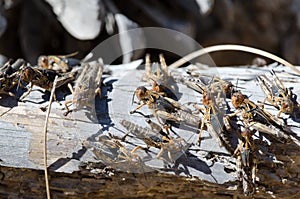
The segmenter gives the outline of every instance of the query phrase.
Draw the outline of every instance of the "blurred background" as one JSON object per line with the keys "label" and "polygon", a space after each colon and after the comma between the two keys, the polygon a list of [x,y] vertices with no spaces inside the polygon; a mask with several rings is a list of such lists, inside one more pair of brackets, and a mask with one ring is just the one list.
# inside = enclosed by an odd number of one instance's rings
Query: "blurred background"
{"label": "blurred background", "polygon": [[[33,64],[37,63],[37,57],[42,54],[51,55],[62,55],[78,51],[77,58],[83,58],[96,46],[102,41],[121,31],[139,27],[162,27],[178,31],[188,35],[205,47],[217,44],[241,44],[259,48],[270,52],[282,57],[295,64],[300,64],[300,33],[300,0],[255,0],[249,1],[235,0],[125,0],[5,0],[0,0],[0,64],[8,58],[23,58]],[[211,54],[217,65],[241,65],[250,64],[256,56],[238,52],[220,52]],[[145,49],[145,51],[134,52],[129,59],[143,58],[146,51],[155,54],[161,53],[154,49]],[[120,38],[120,42],[113,45],[108,50],[113,53],[114,49],[121,48],[121,42],[127,38]],[[174,55],[166,53],[167,62],[171,63],[179,58]],[[132,42],[148,42],[135,38]],[[117,59],[116,63],[121,62],[125,59]]]}

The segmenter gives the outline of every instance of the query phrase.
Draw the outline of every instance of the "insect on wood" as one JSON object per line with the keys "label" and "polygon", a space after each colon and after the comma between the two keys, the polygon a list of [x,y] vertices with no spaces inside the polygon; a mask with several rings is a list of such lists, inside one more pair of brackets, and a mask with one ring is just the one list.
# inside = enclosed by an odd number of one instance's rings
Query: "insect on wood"
{"label": "insect on wood", "polygon": [[252,134],[249,128],[243,128],[242,132],[241,133],[242,137],[242,141],[241,142],[236,149],[233,155],[237,157],[237,167],[239,175],[240,180],[242,181],[244,195],[248,195],[252,193],[253,193],[256,176],[256,172],[257,162],[256,158],[254,142],[253,141]]}
{"label": "insect on wood", "polygon": [[270,79],[265,75],[261,75],[257,77],[257,80],[259,84],[266,96],[262,104],[264,105],[266,101],[267,102],[278,109],[277,117],[280,117],[281,113],[285,113],[286,114],[291,115],[295,112],[293,111],[298,110],[300,110],[295,108],[300,106],[298,104],[296,101],[295,96],[290,88],[286,88],[282,82],[278,77],[275,72],[276,71],[270,70],[271,75],[271,79]]}
{"label": "insect on wood", "polygon": [[176,93],[178,92],[178,88],[174,79],[170,73],[168,69],[168,67],[165,61],[163,54],[159,54],[160,63],[151,63],[149,54],[147,54],[145,58],[145,69],[146,75],[145,73],[144,79],[152,86],[151,90],[156,92],[165,97],[168,97],[174,100],[178,100]]}
{"label": "insect on wood", "polygon": [[39,56],[38,61],[38,65],[43,68],[45,69],[49,69],[54,70],[59,73],[63,73],[71,71],[72,68],[81,64],[79,59],[71,58],[72,57],[79,53],[77,52],[66,55],[43,55]]}
{"label": "insect on wood", "polygon": [[[90,115],[95,119],[96,119],[95,107],[95,97],[99,94],[101,98],[101,81],[103,70],[103,63],[102,59],[100,59],[97,61],[90,62],[85,64],[83,68],[75,82],[74,91],[72,87],[70,89],[72,93],[73,99],[65,102],[65,107],[67,111],[67,112],[63,113],[66,115],[73,110],[88,110]],[[68,106],[70,104],[74,105],[72,110],[70,110]]]}
{"label": "insect on wood", "polygon": [[[165,162],[172,161],[170,162],[174,163],[176,159],[183,155],[190,145],[182,138],[177,138],[175,139],[170,137],[167,133],[163,132],[163,130],[159,125],[149,119],[145,121],[150,125],[151,129],[144,127],[142,127],[129,121],[125,120],[121,120],[121,125],[125,127],[129,133],[131,133],[137,137],[145,142],[147,146],[147,148],[152,147],[154,147],[160,149],[159,153],[157,154],[156,158],[164,161]],[[166,152],[167,154],[168,160],[164,157],[163,157]]]}
{"label": "insect on wood", "polygon": [[[275,135],[282,138],[286,139],[286,140],[290,138],[289,135],[292,132],[288,126],[284,124],[284,122],[267,111],[265,109],[261,108],[253,102],[251,101],[244,95],[239,91],[233,93],[231,99],[233,106],[238,110],[233,113],[227,115],[230,117],[239,115],[242,122],[261,132],[268,134]],[[275,132],[274,129],[278,129]]]}
{"label": "insect on wood", "polygon": [[142,86],[141,86],[136,89],[135,93],[138,99],[139,99],[139,106],[130,112],[131,114],[136,113],[138,109],[139,109],[145,105],[147,105],[150,111],[157,120],[159,124],[163,125],[166,121],[176,122],[177,123],[181,123],[181,122],[187,125],[195,127],[199,127],[201,122],[201,119],[195,115],[193,115],[189,109],[183,105],[182,105],[178,102],[170,98],[161,96],[161,95],[157,93]]}
{"label": "insect on wood", "polygon": [[[23,100],[29,95],[33,88],[33,86],[37,86],[44,89],[48,91],[51,91],[55,77],[58,76],[58,78],[56,88],[58,88],[74,80],[77,72],[77,70],[74,70],[70,72],[66,73],[62,75],[53,70],[47,69],[42,69],[34,67],[28,66],[26,66],[21,68],[19,72],[19,76],[21,81],[26,83],[30,83],[30,86],[27,92],[22,96],[20,100]],[[54,94],[54,99],[56,99],[56,97]]]}
{"label": "insect on wood", "polygon": [[135,153],[140,149],[139,145],[131,150],[127,149],[121,142],[120,140],[110,135],[102,135],[96,138],[96,142],[88,141],[83,142],[83,146],[87,147],[94,154],[96,159],[101,160],[106,166],[110,166],[118,170],[119,170],[131,173],[143,173],[153,171],[152,168],[146,166],[142,159]]}
{"label": "insect on wood", "polygon": [[195,84],[195,88],[199,87],[198,88],[203,97],[202,103],[204,107],[199,107],[199,109],[203,111],[204,115],[201,122],[200,131],[198,138],[198,142],[200,145],[202,131],[203,131],[205,126],[208,132],[218,143],[220,147],[224,146],[228,151],[233,151],[232,147],[226,136],[232,129],[229,117],[227,117],[225,113],[226,109],[225,107],[226,103],[226,94],[227,90],[224,89],[225,81],[221,80],[220,78],[216,78],[212,77],[210,81],[207,82],[207,84],[202,83],[201,85]]}
{"label": "insect on wood", "polygon": [[17,98],[13,92],[12,91],[12,90],[15,86],[19,84],[19,69],[25,65],[25,61],[23,59],[19,59],[14,62],[12,60],[5,63],[0,69],[0,94],[3,94],[11,96],[17,99]]}

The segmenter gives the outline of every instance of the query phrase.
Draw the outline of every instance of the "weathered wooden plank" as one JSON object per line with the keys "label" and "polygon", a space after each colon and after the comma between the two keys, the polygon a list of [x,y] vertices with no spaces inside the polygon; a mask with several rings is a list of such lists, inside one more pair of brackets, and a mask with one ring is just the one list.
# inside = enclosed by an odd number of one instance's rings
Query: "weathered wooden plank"
{"label": "weathered wooden plank", "polygon": [[[105,76],[103,92],[107,97],[102,99],[96,98],[95,105],[99,123],[92,123],[84,112],[76,111],[64,117],[62,110],[63,106],[54,101],[50,116],[48,134],[48,163],[50,170],[62,172],[71,172],[79,170],[79,164],[96,161],[91,152],[82,146],[82,142],[87,140],[94,141],[97,136],[110,133],[116,136],[124,136],[126,131],[119,122],[124,118],[142,126],[147,127],[145,120],[141,115],[128,113],[137,105],[132,103],[132,96],[136,88],[143,85],[149,87],[147,83],[141,81],[144,70],[134,70],[140,63],[135,63],[131,69],[111,66],[112,75]],[[1,148],[0,157],[2,166],[39,169],[43,169],[43,126],[46,112],[41,111],[40,107],[47,105],[48,101],[43,99],[43,94],[35,87],[25,103],[17,102],[5,96],[1,97],[0,116],[0,144]],[[151,148],[149,153],[138,152],[144,157],[148,156],[145,164],[154,170],[186,176],[193,176],[208,181],[221,184],[227,182],[237,180],[235,161],[237,161],[205,131],[202,135],[203,139],[200,147],[196,145],[198,133],[196,129],[187,130],[180,127],[174,129],[178,135],[194,145],[190,147],[186,154],[179,158],[177,162],[165,164],[156,158],[160,150]],[[294,87],[293,91],[296,95],[300,96],[300,81],[298,76],[292,74],[289,68],[273,65],[261,68],[253,67],[238,67],[208,68],[203,66],[202,74],[211,73],[213,77],[217,75],[234,83],[239,79],[238,84],[243,93],[247,94],[253,102],[262,101],[265,97],[255,80],[258,74],[268,73],[270,69],[274,69],[287,87]],[[272,142],[267,150],[274,159],[262,165],[265,166],[273,161],[282,161],[289,164],[288,168],[295,176],[299,171],[290,169],[299,166],[299,149],[292,145],[286,148],[285,155],[279,156]],[[179,102],[183,104],[191,101],[200,102],[201,96],[180,83],[178,87],[181,95]],[[294,121],[286,115],[283,115],[288,125],[293,125],[292,130],[300,137],[300,128],[299,121]],[[145,146],[139,139],[129,138],[124,145],[130,150],[138,144]],[[264,167],[259,173],[259,177],[264,179],[267,172]],[[277,110],[267,105],[266,109],[276,114]],[[285,179],[287,175],[275,174],[281,180]],[[145,114],[149,113],[146,106],[140,110]],[[285,160],[286,153],[293,160]],[[61,92],[59,96],[63,105],[64,101]],[[184,74],[186,68],[177,70]],[[65,99],[71,99],[70,94]]]}
{"label": "weathered wooden plank", "polygon": [[[39,87],[34,87],[33,91],[29,95],[24,102],[18,102],[13,98],[5,96],[1,96],[0,116],[0,122],[1,148],[6,150],[0,150],[1,165],[25,168],[34,168],[43,169],[43,129],[46,112],[41,111],[41,107],[47,106],[49,96],[44,94]],[[71,172],[78,169],[80,163],[79,159],[84,155],[88,157],[87,160],[94,161],[88,154],[80,154],[82,149],[82,142],[92,136],[101,133],[100,124],[91,122],[87,115],[81,110],[70,113],[67,117],[63,115],[64,101],[72,98],[71,95],[66,96],[65,100],[63,100],[65,93],[62,91],[57,91],[57,96],[60,102],[54,102],[49,119],[47,148],[48,154],[48,164],[52,168],[58,169],[62,172],[66,171]],[[100,106],[101,101],[98,99],[95,103],[98,108],[97,111],[103,115],[109,115],[104,107]],[[135,61],[128,68],[136,68],[142,61]],[[70,159],[74,154],[79,157],[75,161]],[[65,164],[61,165],[63,161],[67,164],[71,164],[69,169]],[[60,166],[55,166],[58,161]],[[65,168],[59,168],[63,166]]]}

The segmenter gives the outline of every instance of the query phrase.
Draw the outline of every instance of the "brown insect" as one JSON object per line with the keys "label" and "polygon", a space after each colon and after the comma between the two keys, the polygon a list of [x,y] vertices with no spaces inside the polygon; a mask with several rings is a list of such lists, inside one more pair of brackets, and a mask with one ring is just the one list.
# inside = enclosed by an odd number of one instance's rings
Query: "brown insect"
{"label": "brown insect", "polygon": [[49,56],[43,55],[39,56],[38,61],[38,65],[43,68],[45,69],[49,69],[54,70],[59,73],[64,73],[70,71],[74,66],[78,66],[81,64],[80,60],[73,58],[70,57],[75,56],[75,55],[79,53],[77,52],[66,55],[47,55]]}
{"label": "brown insect", "polygon": [[178,102],[170,98],[161,96],[161,95],[153,91],[149,90],[143,86],[141,86],[136,89],[135,94],[139,100],[139,104],[138,107],[131,111],[130,110],[130,114],[136,113],[138,109],[139,109],[145,105],[147,105],[149,109],[153,116],[157,119],[158,123],[162,125],[166,121],[170,121],[178,123],[182,122],[190,126],[194,126],[199,127],[201,122],[199,118],[191,113],[190,109],[182,105]]}
{"label": "brown insect", "polygon": [[80,74],[76,80],[75,82],[74,91],[73,88],[70,88],[73,96],[73,99],[65,102],[65,107],[67,111],[63,114],[67,115],[71,111],[68,106],[69,104],[73,104],[73,110],[88,109],[95,112],[95,97],[99,94],[101,98],[101,85],[102,81],[101,81],[103,70],[103,63],[102,59],[97,60],[99,61],[95,61],[87,63],[86,63],[83,69],[79,72]]}
{"label": "brown insect", "polygon": [[234,92],[234,86],[230,81],[224,80],[218,77],[213,76],[215,77],[200,75],[197,75],[188,77],[182,76],[178,78],[177,77],[177,82],[179,82],[183,84],[201,94],[203,94],[208,91],[212,93],[225,94],[226,97],[230,97],[232,92]]}
{"label": "brown insect", "polygon": [[277,116],[278,117],[280,117],[281,113],[290,114],[292,114],[298,105],[290,88],[286,88],[282,82],[277,76],[273,70],[271,70],[272,80],[269,79],[266,75],[262,75],[257,77],[257,80],[260,86],[264,92],[266,96],[266,97],[263,102],[264,105],[266,101],[268,102],[279,110]]}
{"label": "brown insect", "polygon": [[[156,92],[165,97],[168,97],[175,100],[178,100],[176,93],[178,92],[178,88],[174,79],[168,70],[163,54],[159,55],[160,60],[160,64],[156,63],[151,64],[150,60],[150,56],[151,55],[147,54],[145,60],[145,72],[146,70],[145,79],[152,86],[151,90]],[[153,68],[156,67],[155,69]]]}
{"label": "brown insect", "polygon": [[[264,109],[261,108],[253,102],[251,101],[244,95],[239,91],[233,93],[231,99],[232,105],[238,110],[232,114],[228,114],[229,117],[240,115],[243,123],[247,123],[247,125],[252,127],[261,132],[273,135],[276,135],[277,137],[281,137],[285,139],[289,139],[289,134],[292,133],[288,126],[284,124],[284,122],[270,113]],[[276,131],[273,130],[276,129]]]}
{"label": "brown insect", "polygon": [[108,135],[103,135],[96,138],[98,142],[86,141],[82,144],[94,153],[95,158],[102,161],[106,166],[111,166],[115,169],[132,173],[143,173],[148,172],[154,170],[151,168],[146,166],[142,159],[137,153],[137,151],[142,148],[138,146],[131,150],[127,149],[121,142],[121,141],[111,135],[107,136]]}
{"label": "brown insect", "polygon": [[137,137],[137,138],[141,139],[147,144],[147,148],[152,147],[154,147],[160,149],[160,152],[158,153],[156,158],[167,162],[167,159],[162,156],[166,153],[169,160],[173,163],[175,162],[175,159],[181,156],[189,146],[189,144],[182,138],[178,138],[174,139],[170,137],[167,133],[163,132],[163,130],[159,125],[154,122],[150,120],[147,120],[147,123],[150,125],[151,129],[144,127],[142,127],[129,121],[125,120],[121,120],[121,125],[122,125],[126,128],[129,133],[131,133]]}
{"label": "brown insect", "polygon": [[232,152],[234,150],[231,145],[230,142],[226,136],[232,129],[230,122],[230,118],[225,115],[225,110],[226,98],[222,88],[223,88],[221,82],[218,86],[215,81],[214,83],[206,86],[204,88],[202,91],[203,97],[202,103],[205,108],[198,107],[203,111],[204,115],[202,119],[200,128],[200,132],[198,136],[198,142],[200,145],[202,131],[203,131],[205,126],[208,132],[218,143],[220,147],[224,146],[228,150]]}
{"label": "brown insect", "polygon": [[17,74],[14,74],[10,75],[6,75],[2,77],[0,77],[0,94],[3,94],[11,96],[15,98],[16,100],[17,98],[14,93],[11,92],[12,89],[17,85],[18,85],[18,78]]}
{"label": "brown insect", "polygon": [[76,75],[76,70],[70,72],[63,75],[58,74],[58,73],[53,70],[47,69],[41,69],[29,66],[24,66],[26,67],[21,68],[19,72],[19,76],[21,81],[26,83],[30,83],[30,86],[27,92],[22,96],[20,100],[24,100],[29,94],[32,90],[33,86],[37,86],[44,89],[48,91],[51,91],[55,77],[58,76],[57,87],[56,85],[57,88],[70,82],[74,80]]}
{"label": "brown insect", "polygon": [[3,94],[11,96],[17,99],[17,98],[13,92],[12,94],[12,89],[17,85],[19,84],[19,78],[18,71],[21,67],[25,65],[25,61],[23,59],[19,59],[14,62],[11,60],[4,64],[0,69],[0,94]]}
{"label": "brown insect", "polygon": [[257,164],[257,160],[255,150],[254,141],[253,143],[252,133],[249,128],[243,128],[242,133],[241,131],[242,139],[242,140],[236,149],[233,155],[237,158],[237,168],[239,175],[240,180],[242,181],[244,194],[247,195],[253,193],[256,176]]}

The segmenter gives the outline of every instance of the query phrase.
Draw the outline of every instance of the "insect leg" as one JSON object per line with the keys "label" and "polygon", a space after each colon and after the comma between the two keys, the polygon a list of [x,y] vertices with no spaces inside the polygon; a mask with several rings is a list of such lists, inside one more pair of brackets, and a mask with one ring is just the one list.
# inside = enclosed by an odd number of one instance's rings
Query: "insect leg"
{"label": "insect leg", "polygon": [[163,54],[159,54],[160,63],[162,68],[162,72],[164,73],[164,76],[168,76],[169,75],[168,72],[167,64],[166,64]]}
{"label": "insect leg", "polygon": [[156,113],[158,117],[163,119],[166,120],[170,120],[176,122],[182,122],[182,119],[173,115],[172,114],[161,110],[158,110],[154,113]]}
{"label": "insect leg", "polygon": [[145,67],[147,82],[150,77],[151,79],[152,73],[151,65],[150,58],[150,54],[146,54],[145,61]]}
{"label": "insect leg", "polygon": [[139,109],[145,105],[147,104],[143,102],[141,103],[143,104],[137,105],[139,106],[134,109],[135,110],[130,111],[130,114],[133,114],[134,113]]}
{"label": "insect leg", "polygon": [[18,96],[17,98],[12,92],[0,91],[0,94],[3,94],[8,95],[15,98],[17,100],[18,100]]}
{"label": "insect leg", "polygon": [[20,101],[24,100],[30,93],[31,92],[33,88],[33,84],[31,83],[30,87],[27,91],[20,99]]}
{"label": "insect leg", "polygon": [[67,100],[69,101],[65,101],[64,104],[66,111],[64,114],[64,116],[67,116],[72,110],[69,109],[68,105],[73,103],[75,101],[71,100]]}
{"label": "insect leg", "polygon": [[201,122],[200,131],[198,135],[198,140],[197,143],[198,141],[198,145],[200,145],[202,134],[202,133],[204,126],[205,122],[207,119],[207,115],[203,115],[205,116],[203,117]]}

